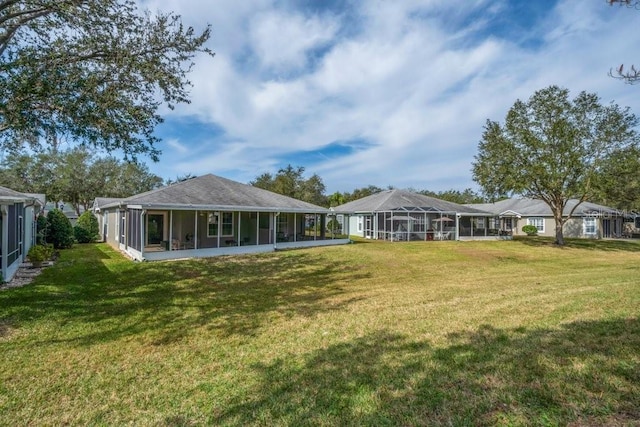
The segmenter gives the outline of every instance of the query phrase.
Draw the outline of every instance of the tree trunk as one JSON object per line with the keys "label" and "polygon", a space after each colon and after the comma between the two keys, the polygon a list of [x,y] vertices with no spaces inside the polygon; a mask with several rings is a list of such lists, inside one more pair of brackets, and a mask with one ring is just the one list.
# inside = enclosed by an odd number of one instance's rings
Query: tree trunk
{"label": "tree trunk", "polygon": [[562,211],[559,212],[554,212],[555,228],[555,244],[559,246],[564,246],[563,225]]}

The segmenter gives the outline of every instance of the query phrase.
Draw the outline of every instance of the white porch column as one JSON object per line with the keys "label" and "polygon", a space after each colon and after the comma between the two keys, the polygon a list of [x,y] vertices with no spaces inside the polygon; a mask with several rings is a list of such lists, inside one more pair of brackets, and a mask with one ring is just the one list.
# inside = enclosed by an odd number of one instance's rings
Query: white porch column
{"label": "white porch column", "polygon": [[259,233],[260,229],[260,212],[256,212],[256,245],[259,245],[259,241],[260,237]]}
{"label": "white porch column", "polygon": [[198,242],[197,238],[198,232],[197,234],[198,226],[198,210],[195,211],[194,230],[194,234],[193,232],[194,240],[194,249],[198,249]]}
{"label": "white porch column", "polygon": [[277,221],[278,217],[281,213],[279,212],[275,212],[277,213],[272,214],[273,224],[272,230],[272,234],[274,249],[277,247]]}
{"label": "white porch column", "polygon": [[173,210],[170,210],[169,213],[169,240],[168,238],[169,244],[169,251],[175,250],[173,248]]}
{"label": "white porch column", "polygon": [[145,220],[145,216],[147,211],[145,209],[141,210],[140,219],[140,236],[141,240],[140,249],[142,256],[144,259],[145,238],[145,226],[144,228]]}
{"label": "white porch column", "polygon": [[237,246],[240,246],[241,238],[241,215],[240,211],[237,212],[238,216],[238,220],[237,233],[238,237],[237,242]]}
{"label": "white porch column", "polygon": [[6,276],[8,267],[8,212],[8,205],[1,205],[0,210],[2,218],[2,232],[1,230],[3,252],[1,262],[1,267],[2,277],[6,280]]}

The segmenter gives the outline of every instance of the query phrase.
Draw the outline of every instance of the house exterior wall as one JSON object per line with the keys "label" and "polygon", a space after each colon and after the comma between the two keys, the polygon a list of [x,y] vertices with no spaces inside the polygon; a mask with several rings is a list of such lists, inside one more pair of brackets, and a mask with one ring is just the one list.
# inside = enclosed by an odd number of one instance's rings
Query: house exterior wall
{"label": "house exterior wall", "polygon": [[106,243],[115,248],[118,248],[117,231],[117,226],[116,228],[117,220],[117,211],[114,209],[103,211],[104,219],[107,225]]}
{"label": "house exterior wall", "polygon": [[[563,226],[563,235],[567,238],[603,238],[602,227],[602,218],[598,217],[593,217],[595,221],[595,232],[593,233],[585,234],[585,218],[581,216],[579,217],[571,217]],[[514,235],[518,235],[523,236],[527,234],[522,231],[522,227],[528,225],[531,218],[543,218],[544,224],[544,232],[538,232],[539,236],[555,237],[555,220],[551,217],[530,216],[532,217],[523,217],[518,220],[517,226],[514,230]]]}
{"label": "house exterior wall", "polygon": [[[353,236],[364,237],[364,216],[360,214],[355,215],[351,215],[349,218],[349,234]],[[363,224],[360,227],[359,224]]]}
{"label": "house exterior wall", "polygon": [[24,233],[23,254],[25,258],[30,248],[35,244],[36,230],[35,224],[36,224],[36,207],[32,205],[25,208],[24,219]]}

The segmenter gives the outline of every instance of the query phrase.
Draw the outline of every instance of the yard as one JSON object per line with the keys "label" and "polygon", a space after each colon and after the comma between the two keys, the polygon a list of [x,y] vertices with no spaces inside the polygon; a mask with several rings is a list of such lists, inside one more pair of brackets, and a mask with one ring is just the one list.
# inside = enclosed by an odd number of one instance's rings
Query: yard
{"label": "yard", "polygon": [[148,263],[133,263],[105,245],[76,245],[28,286],[0,292],[0,425],[122,424],[149,425],[346,425],[638,425],[640,421],[640,243],[628,241],[572,241],[561,250],[542,238],[484,242],[360,242],[350,245],[201,260]]}

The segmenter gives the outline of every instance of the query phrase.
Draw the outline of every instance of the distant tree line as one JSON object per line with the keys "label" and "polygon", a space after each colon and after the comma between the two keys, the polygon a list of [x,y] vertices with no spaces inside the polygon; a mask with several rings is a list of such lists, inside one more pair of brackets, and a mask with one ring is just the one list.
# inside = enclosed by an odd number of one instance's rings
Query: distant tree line
{"label": "distant tree line", "polygon": [[[308,178],[304,178],[305,167],[288,165],[287,167],[279,169],[277,173],[263,173],[249,183],[254,186],[321,206],[333,207],[374,194],[384,191],[385,189],[374,185],[370,185],[361,188],[357,188],[350,192],[335,192],[330,195],[325,195],[325,186],[321,177],[315,174]],[[412,191],[421,194],[460,204],[471,203],[482,203],[486,200],[478,193],[469,188],[462,191],[452,189],[438,192],[427,190],[408,189]],[[393,189],[393,186],[388,186],[386,189]]]}
{"label": "distant tree line", "polygon": [[20,192],[45,194],[47,201],[70,203],[79,216],[82,209],[89,209],[95,197],[107,197],[122,198],[163,186],[163,179],[150,172],[145,165],[123,161],[110,156],[100,157],[90,153],[86,148],[79,147],[63,151],[49,150],[33,154],[22,152],[13,152],[0,161],[0,184]]}

